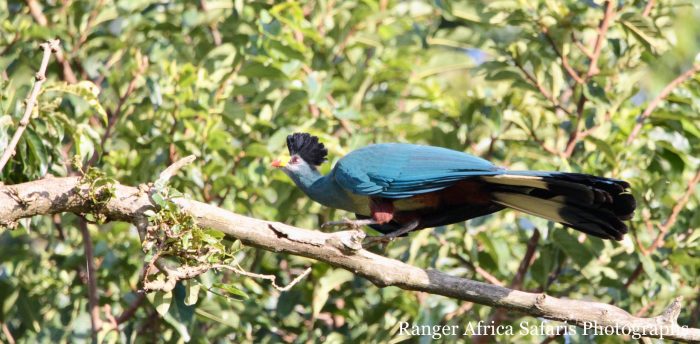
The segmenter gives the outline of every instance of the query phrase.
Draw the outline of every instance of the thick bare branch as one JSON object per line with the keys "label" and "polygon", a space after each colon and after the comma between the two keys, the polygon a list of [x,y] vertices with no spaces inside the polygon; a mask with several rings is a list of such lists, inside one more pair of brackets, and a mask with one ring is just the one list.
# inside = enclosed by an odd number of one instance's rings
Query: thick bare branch
{"label": "thick bare branch", "polygon": [[26,101],[26,106],[25,111],[11,140],[0,158],[0,172],[2,170],[9,160],[15,153],[15,150],[21,136],[25,130],[29,123],[32,112],[37,100],[38,93],[46,79],[46,70],[52,53],[59,51],[60,47],[60,41],[57,39],[53,39],[41,44],[41,48],[43,51],[43,58],[39,69],[35,76],[35,81],[29,96]]}
{"label": "thick bare branch", "polygon": [[[293,227],[285,224],[260,220],[240,215],[200,202],[180,198],[174,200],[183,210],[192,214],[200,226],[220,230],[230,237],[238,239],[245,244],[271,251],[280,252],[311,258],[348,270],[371,281],[380,287],[395,286],[405,289],[426,292],[495,307],[500,307],[552,320],[566,321],[570,324],[625,327],[634,329],[648,337],[660,337],[662,329],[664,338],[685,342],[700,341],[700,329],[681,327],[676,322],[681,305],[677,298],[662,315],[650,318],[636,317],[618,307],[596,302],[557,298],[541,293],[529,293],[457,277],[433,270],[420,268],[364,250],[356,244],[365,236],[360,231],[347,231],[328,233]],[[3,225],[9,225],[22,218],[53,213],[68,212],[82,213],[94,208],[87,196],[89,189],[76,177],[49,178],[16,185],[0,186],[0,219]],[[138,222],[143,220],[145,210],[154,208],[145,192],[129,186],[115,185],[115,196],[104,205],[102,212],[111,220]]]}

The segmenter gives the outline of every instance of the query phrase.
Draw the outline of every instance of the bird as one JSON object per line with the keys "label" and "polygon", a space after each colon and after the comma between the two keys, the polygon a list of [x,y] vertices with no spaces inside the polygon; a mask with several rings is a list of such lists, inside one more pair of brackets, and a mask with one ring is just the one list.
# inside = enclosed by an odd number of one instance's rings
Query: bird
{"label": "bird", "polygon": [[494,213],[508,208],[556,222],[596,238],[621,241],[628,230],[624,221],[632,218],[637,204],[626,181],[580,173],[548,171],[519,171],[502,168],[484,159],[463,152],[441,147],[403,143],[378,143],[356,149],[338,160],[328,174],[322,175],[318,168],[327,160],[328,150],[318,138],[307,133],[292,133],[286,140],[289,156],[271,161],[271,166],[282,170],[311,199],[325,206],[355,213],[356,220],[333,221],[326,224],[359,228],[366,225],[381,233],[384,239],[392,239],[416,230],[447,225]]}

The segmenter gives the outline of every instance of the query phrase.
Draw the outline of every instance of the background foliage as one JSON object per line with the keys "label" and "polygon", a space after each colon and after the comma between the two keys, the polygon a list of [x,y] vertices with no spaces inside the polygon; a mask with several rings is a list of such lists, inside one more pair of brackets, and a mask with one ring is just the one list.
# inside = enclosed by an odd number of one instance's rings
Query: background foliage
{"label": "background foliage", "polygon": [[[16,127],[40,59],[39,42],[56,37],[62,39],[63,55],[52,60],[37,110],[15,156],[1,173],[6,185],[53,175],[76,174],[69,161],[74,155],[125,185],[153,182],[160,170],[180,157],[195,153],[199,159],[173,179],[173,186],[189,196],[239,213],[311,228],[345,215],[310,202],[282,173],[267,168],[272,158],[284,151],[284,136],[297,130],[319,135],[331,150],[326,172],[341,155],[372,142],[401,141],[443,146],[480,155],[508,168],[574,171],[630,180],[640,208],[630,223],[633,232],[621,243],[604,242],[511,210],[462,224],[422,231],[390,244],[384,254],[422,267],[438,269],[454,275],[508,285],[512,282],[535,227],[543,234],[521,289],[564,297],[612,302],[636,315],[656,315],[677,295],[686,299],[679,323],[699,327],[700,306],[700,217],[698,192],[694,183],[700,163],[700,78],[691,73],[655,108],[637,136],[629,139],[637,118],[672,79],[692,68],[700,41],[700,13],[694,1],[672,0],[613,2],[614,13],[595,53],[607,5],[600,1],[501,0],[497,1],[345,1],[323,0],[303,2],[243,1],[0,1],[0,148],[4,148]],[[138,341],[259,342],[343,341],[396,342],[399,323],[461,325],[494,318],[517,327],[520,321],[540,322],[517,313],[495,316],[492,308],[395,288],[380,289],[346,271],[301,258],[242,247],[235,256],[246,270],[274,275],[287,282],[309,265],[313,273],[290,291],[280,294],[267,281],[225,273],[208,273],[197,280],[206,287],[220,282],[239,296],[202,291],[195,306],[185,306],[185,288],[179,285],[167,315],[159,318],[153,305],[138,296],[144,256],[136,231],[125,223],[88,225],[94,245],[101,318],[107,322],[98,336],[106,341]],[[35,217],[0,233],[0,321],[18,342],[90,341],[84,249],[76,215]],[[573,336],[552,338],[557,341],[621,343],[626,338]],[[134,304],[139,307],[113,332],[108,322]],[[546,336],[500,337],[499,342],[542,342]],[[664,229],[665,240],[652,244]]]}

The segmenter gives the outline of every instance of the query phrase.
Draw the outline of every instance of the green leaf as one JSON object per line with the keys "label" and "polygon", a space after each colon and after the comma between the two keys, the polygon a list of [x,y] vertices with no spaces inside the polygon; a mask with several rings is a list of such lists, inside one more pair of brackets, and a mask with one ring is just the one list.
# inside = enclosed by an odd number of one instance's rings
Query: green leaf
{"label": "green leaf", "polygon": [[6,316],[8,315],[15,306],[15,305],[20,293],[19,292],[20,290],[15,288],[15,289],[6,296],[2,301],[2,313],[0,313],[0,320],[7,320]]}
{"label": "green leaf", "polygon": [[197,303],[199,291],[201,286],[198,282],[191,280],[186,280],[184,283],[186,290],[186,296],[184,302],[184,304],[189,306]]}
{"label": "green leaf", "polygon": [[40,137],[31,129],[27,129],[25,133],[29,150],[34,161],[38,163],[38,169],[41,176],[45,175],[48,169],[48,154]]}
{"label": "green leaf", "polygon": [[650,279],[657,282],[661,280],[661,278],[657,272],[656,266],[650,256],[639,253],[637,256],[642,264],[644,271]]}
{"label": "green leaf", "polygon": [[323,307],[328,299],[330,292],[334,289],[347,282],[352,280],[355,276],[347,270],[339,269],[333,269],[319,280],[319,282],[314,289],[314,292],[312,302],[313,318],[317,317]]}
{"label": "green leaf", "polygon": [[100,88],[90,81],[83,80],[76,84],[60,83],[54,84],[53,86],[47,87],[45,91],[53,91],[67,93],[75,95],[86,101],[92,110],[98,115],[105,125],[108,123],[108,117],[107,113],[101,104],[98,98],[100,92]]}
{"label": "green leaf", "polygon": [[147,294],[149,300],[159,314],[163,316],[167,313],[172,301],[173,296],[171,292],[167,292],[158,291]]}
{"label": "green leaf", "polygon": [[151,197],[151,198],[155,204],[162,208],[164,208],[166,207],[168,202],[167,202],[159,192],[154,192]]}
{"label": "green leaf", "polygon": [[662,47],[659,41],[662,36],[661,32],[651,19],[642,15],[639,11],[634,11],[632,12],[627,12],[622,14],[619,21],[626,30],[636,37],[638,41],[644,45],[651,53],[658,53]]}
{"label": "green leaf", "polygon": [[586,245],[582,244],[565,229],[557,228],[552,231],[552,241],[564,251],[576,264],[580,268],[584,268],[594,257]]}
{"label": "green leaf", "polygon": [[244,64],[239,73],[240,75],[255,78],[278,79],[282,79],[286,78],[285,74],[277,68],[270,65],[264,65],[260,63],[256,62],[251,62]]}
{"label": "green leaf", "polygon": [[[241,290],[230,284],[216,283],[209,290],[214,293],[228,298],[239,300],[245,300],[249,298],[247,294]],[[222,293],[219,292],[224,292]]]}

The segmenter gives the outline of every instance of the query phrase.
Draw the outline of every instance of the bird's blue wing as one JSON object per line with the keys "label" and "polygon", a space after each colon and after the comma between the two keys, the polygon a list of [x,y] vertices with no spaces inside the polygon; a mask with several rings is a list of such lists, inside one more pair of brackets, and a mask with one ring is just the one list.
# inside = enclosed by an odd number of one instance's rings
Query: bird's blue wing
{"label": "bird's blue wing", "polygon": [[460,180],[470,176],[491,175],[501,174],[502,170],[485,160],[465,153],[444,148],[409,144],[390,143],[372,145],[356,150],[339,160],[332,172],[336,182],[344,188],[356,194],[390,198],[404,198],[439,190],[450,186]]}

